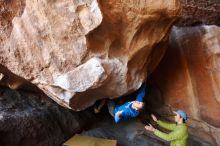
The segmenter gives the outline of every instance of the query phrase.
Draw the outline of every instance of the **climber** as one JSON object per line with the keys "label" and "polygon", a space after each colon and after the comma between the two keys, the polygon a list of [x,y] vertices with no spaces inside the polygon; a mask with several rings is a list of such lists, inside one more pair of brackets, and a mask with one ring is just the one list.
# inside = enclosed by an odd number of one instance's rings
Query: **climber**
{"label": "climber", "polygon": [[143,99],[145,95],[146,83],[144,83],[140,89],[136,98],[136,100],[127,102],[122,105],[115,105],[115,104],[111,99],[108,103],[108,107],[109,113],[113,116],[116,123],[129,119],[134,118],[138,116],[141,110],[142,108],[143,110],[144,104]]}
{"label": "climber", "polygon": [[151,116],[154,121],[160,126],[166,129],[171,131],[169,134],[162,132],[156,129],[150,124],[145,126],[145,128],[146,130],[154,132],[155,135],[164,140],[172,142],[170,144],[170,146],[186,146],[187,144],[188,134],[188,130],[186,124],[186,122],[188,118],[186,112],[185,112],[181,110],[176,111],[178,112],[174,112],[175,114],[175,122],[177,123],[169,123],[158,120],[157,120],[156,116],[152,114]]}

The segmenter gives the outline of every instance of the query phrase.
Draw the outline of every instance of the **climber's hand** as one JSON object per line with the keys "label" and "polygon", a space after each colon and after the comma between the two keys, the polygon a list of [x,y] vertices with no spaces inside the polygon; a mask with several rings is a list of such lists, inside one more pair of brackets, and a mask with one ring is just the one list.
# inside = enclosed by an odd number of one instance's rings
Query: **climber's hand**
{"label": "climber's hand", "polygon": [[150,123],[149,126],[147,124],[145,127],[146,130],[154,132],[156,130]]}
{"label": "climber's hand", "polygon": [[151,114],[152,119],[156,122],[158,121],[156,116],[153,114]]}

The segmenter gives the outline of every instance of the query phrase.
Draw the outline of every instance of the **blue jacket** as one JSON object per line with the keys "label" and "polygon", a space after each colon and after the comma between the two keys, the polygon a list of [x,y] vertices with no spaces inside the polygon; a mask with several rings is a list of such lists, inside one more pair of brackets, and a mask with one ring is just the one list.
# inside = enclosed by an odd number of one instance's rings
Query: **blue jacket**
{"label": "blue jacket", "polygon": [[[128,102],[124,104],[119,106],[116,106],[114,110],[114,118],[116,123],[129,119],[137,117],[139,115],[139,111],[136,110],[132,108],[132,102]],[[140,89],[136,98],[137,101],[139,101],[143,102],[143,97],[144,99],[145,93],[146,83],[144,83]],[[116,113],[122,111],[122,115],[120,117],[116,116]]]}

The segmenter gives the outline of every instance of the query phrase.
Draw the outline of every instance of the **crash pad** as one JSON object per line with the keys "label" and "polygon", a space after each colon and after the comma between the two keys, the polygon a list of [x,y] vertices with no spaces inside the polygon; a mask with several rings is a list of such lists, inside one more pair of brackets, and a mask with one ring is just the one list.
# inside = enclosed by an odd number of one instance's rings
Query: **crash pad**
{"label": "crash pad", "polygon": [[67,141],[64,144],[64,145],[69,146],[116,146],[117,141],[116,140],[112,140],[99,138],[87,136],[84,136],[76,134]]}

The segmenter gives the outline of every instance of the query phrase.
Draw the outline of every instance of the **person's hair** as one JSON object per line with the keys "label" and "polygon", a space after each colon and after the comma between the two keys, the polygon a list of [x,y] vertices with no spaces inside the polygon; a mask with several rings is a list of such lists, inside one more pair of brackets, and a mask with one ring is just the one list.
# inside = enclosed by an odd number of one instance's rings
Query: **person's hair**
{"label": "person's hair", "polygon": [[183,123],[186,123],[186,121],[187,120],[183,119]]}
{"label": "person's hair", "polygon": [[183,118],[182,117],[180,114],[180,118],[182,118],[184,124],[185,122],[186,124],[186,120]]}

